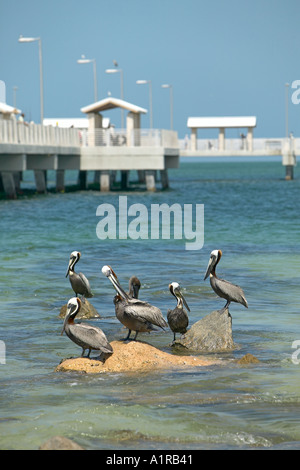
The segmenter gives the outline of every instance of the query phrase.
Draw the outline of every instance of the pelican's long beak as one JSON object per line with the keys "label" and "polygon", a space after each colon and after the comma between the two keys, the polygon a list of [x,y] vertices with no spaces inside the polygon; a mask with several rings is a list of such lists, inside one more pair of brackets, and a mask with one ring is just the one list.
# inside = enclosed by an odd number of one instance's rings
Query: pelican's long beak
{"label": "pelican's long beak", "polygon": [[66,316],[64,320],[63,327],[61,332],[61,336],[62,336],[65,330],[66,325],[68,320],[67,315]]}
{"label": "pelican's long beak", "polygon": [[190,312],[190,309],[183,295],[181,293],[181,297],[183,301],[183,303],[189,312]]}
{"label": "pelican's long beak", "polygon": [[70,266],[72,262],[72,259],[69,260],[68,268],[66,273],[66,277],[68,277],[70,269]]}
{"label": "pelican's long beak", "polygon": [[204,280],[208,279],[207,278],[210,274],[214,266],[215,257],[211,256],[209,261],[205,275]]}
{"label": "pelican's long beak", "polygon": [[180,289],[179,285],[175,288],[174,288],[171,283],[169,286],[170,291],[172,294],[177,300],[178,303],[178,299],[180,299],[182,300],[184,305],[190,313],[190,309]]}
{"label": "pelican's long beak", "polygon": [[119,283],[117,277],[114,272],[110,269],[108,274],[105,273],[102,268],[103,275],[104,274],[106,275],[113,285],[118,294],[124,299],[126,300],[130,298],[129,297],[125,291],[123,289]]}

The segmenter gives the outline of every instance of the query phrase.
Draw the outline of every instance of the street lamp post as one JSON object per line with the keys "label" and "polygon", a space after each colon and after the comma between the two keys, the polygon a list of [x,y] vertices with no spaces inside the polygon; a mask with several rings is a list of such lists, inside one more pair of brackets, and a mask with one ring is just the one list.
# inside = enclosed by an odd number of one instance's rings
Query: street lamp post
{"label": "street lamp post", "polygon": [[13,88],[13,104],[14,108],[17,108],[17,96],[16,98],[18,88],[19,87],[15,86]]}
{"label": "street lamp post", "polygon": [[138,80],[137,79],[136,84],[140,85],[145,84],[149,84],[149,98],[150,116],[150,129],[154,128],[153,127],[153,121],[152,104],[152,81],[150,80]]}
{"label": "street lamp post", "polygon": [[[121,93],[121,99],[124,100],[124,91],[123,74],[123,70],[121,69],[117,69],[106,69],[105,72],[109,74],[120,73],[120,77]],[[123,130],[124,128],[124,110],[122,107],[121,112],[121,126]]]}
{"label": "street lamp post", "polygon": [[288,122],[289,118],[288,114],[289,94],[289,83],[287,83],[285,84],[286,90],[285,98],[286,116],[286,137],[288,137],[288,130],[289,124]]}
{"label": "street lamp post", "polygon": [[173,88],[171,84],[164,84],[160,86],[163,88],[169,88],[170,90],[170,129],[173,130]]}
{"label": "street lamp post", "polygon": [[37,41],[39,45],[39,58],[40,78],[40,116],[41,124],[43,124],[44,114],[44,107],[43,86],[43,76],[42,55],[42,47],[41,38],[39,37],[36,38],[32,37],[23,37],[21,34],[18,40],[21,43],[26,43],[33,42]]}
{"label": "street lamp post", "polygon": [[96,102],[98,101],[97,94],[98,96],[97,89],[97,79],[96,64],[96,60],[94,59],[86,59],[84,55],[83,56],[82,54],[81,59],[77,60],[78,65],[79,64],[82,64],[93,63],[93,67],[94,83],[94,101]]}

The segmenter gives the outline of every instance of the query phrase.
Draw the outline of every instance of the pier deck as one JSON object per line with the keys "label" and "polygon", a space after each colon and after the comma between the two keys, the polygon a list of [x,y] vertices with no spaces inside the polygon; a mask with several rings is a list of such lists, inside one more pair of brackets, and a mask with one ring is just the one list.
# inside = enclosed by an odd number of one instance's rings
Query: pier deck
{"label": "pier deck", "polygon": [[146,185],[147,189],[152,191],[156,189],[155,176],[156,171],[160,171],[163,189],[168,187],[168,168],[179,168],[179,157],[258,157],[282,155],[282,163],[286,169],[286,179],[293,179],[293,169],[300,154],[300,139],[293,138],[253,139],[249,149],[248,142],[242,139],[224,139],[220,148],[220,139],[179,140],[176,132],[156,129],[147,130],[143,129],[135,129],[131,135],[125,135],[124,130],[115,130],[113,135],[107,131],[98,130],[92,134],[80,132],[76,129],[66,129],[30,124],[26,126],[12,121],[0,120],[0,170],[3,189],[9,197],[16,197],[17,174],[26,170],[34,170],[37,192],[47,192],[45,170],[57,170],[57,190],[64,190],[64,170],[79,170],[79,180],[85,184],[87,171],[95,171],[102,191],[110,190],[111,178],[117,170],[122,172],[123,188],[128,178],[128,171],[137,170],[140,182]]}
{"label": "pier deck", "polygon": [[86,180],[85,171],[95,171],[102,191],[107,191],[110,187],[110,178],[117,170],[121,171],[123,184],[128,178],[128,171],[133,170],[138,171],[140,183],[146,184],[148,190],[155,191],[155,172],[160,170],[163,189],[168,187],[167,169],[179,167],[179,150],[177,133],[172,131],[154,130],[147,134],[142,130],[134,130],[131,141],[137,145],[120,145],[126,138],[124,131],[114,132],[113,136],[103,130],[98,130],[92,134],[88,132],[84,134],[76,129],[64,129],[32,124],[27,126],[11,121],[0,121],[0,169],[4,191],[11,197],[16,197],[16,173],[28,170],[34,170],[37,192],[46,192],[46,185],[45,170],[57,170],[57,188],[60,190],[64,189],[64,170],[79,170],[81,182]]}

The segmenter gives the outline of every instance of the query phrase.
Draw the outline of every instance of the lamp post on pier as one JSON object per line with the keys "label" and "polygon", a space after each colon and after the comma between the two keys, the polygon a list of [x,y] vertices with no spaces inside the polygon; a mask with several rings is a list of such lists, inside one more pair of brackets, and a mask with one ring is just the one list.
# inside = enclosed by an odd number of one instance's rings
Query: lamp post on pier
{"label": "lamp post on pier", "polygon": [[79,64],[82,64],[93,63],[93,67],[94,85],[94,101],[96,102],[98,101],[97,84],[97,79],[96,64],[96,60],[94,59],[86,59],[85,55],[83,55],[82,54],[81,59],[77,60],[78,65]]}
{"label": "lamp post on pier", "polygon": [[17,42],[23,43],[38,42],[39,48],[39,59],[40,79],[40,118],[41,124],[43,124],[44,116],[44,106],[43,85],[43,76],[42,55],[42,44],[40,36],[36,38],[32,37],[23,37],[21,34]]}
{"label": "lamp post on pier", "polygon": [[289,124],[288,122],[289,118],[288,114],[289,108],[288,110],[289,94],[289,88],[290,84],[288,83],[286,83],[285,86],[286,94],[285,92],[285,97],[286,119],[286,136],[288,139],[288,130]]}
{"label": "lamp post on pier", "polygon": [[138,80],[137,79],[136,84],[141,85],[145,84],[149,84],[149,98],[150,116],[150,129],[154,128],[153,127],[153,121],[152,104],[152,81],[150,80]]}
{"label": "lamp post on pier", "polygon": [[[121,69],[116,68],[114,69],[107,69],[104,71],[108,74],[120,73],[120,77],[121,93],[120,95],[122,100],[124,100],[124,91],[123,74],[123,70]],[[122,107],[121,112],[121,128],[124,129],[124,110]]]}
{"label": "lamp post on pier", "polygon": [[171,84],[164,84],[160,86],[163,88],[169,88],[170,92],[170,129],[173,130],[173,88]]}

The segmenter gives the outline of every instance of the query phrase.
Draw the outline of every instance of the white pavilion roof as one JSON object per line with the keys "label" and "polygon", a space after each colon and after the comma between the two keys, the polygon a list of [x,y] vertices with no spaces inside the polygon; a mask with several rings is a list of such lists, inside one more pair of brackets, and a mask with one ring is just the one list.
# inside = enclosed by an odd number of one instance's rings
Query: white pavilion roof
{"label": "white pavilion roof", "polygon": [[0,113],[7,114],[12,114],[12,113],[16,114],[20,114],[21,112],[22,111],[18,109],[5,103],[1,102],[0,103]]}
{"label": "white pavilion roof", "polygon": [[134,113],[143,113],[143,114],[147,113],[147,110],[138,106],[120,99],[115,98],[109,97],[96,102],[91,104],[80,109],[84,113],[95,113],[100,112],[106,110],[117,108],[121,108],[125,109]]}
{"label": "white pavilion roof", "polygon": [[229,128],[256,127],[256,116],[243,116],[241,117],[189,117],[187,123],[187,127],[192,128]]}

